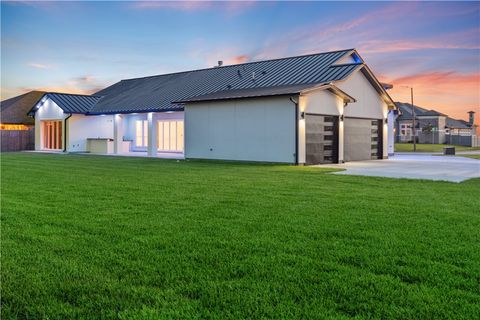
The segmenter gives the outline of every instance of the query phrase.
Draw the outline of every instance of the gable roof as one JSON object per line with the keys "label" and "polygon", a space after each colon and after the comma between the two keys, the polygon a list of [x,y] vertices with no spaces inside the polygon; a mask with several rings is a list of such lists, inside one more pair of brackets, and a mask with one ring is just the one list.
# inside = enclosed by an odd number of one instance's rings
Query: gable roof
{"label": "gable roof", "polygon": [[[416,117],[414,118],[425,116],[442,116],[446,117],[446,127],[453,128],[472,128],[469,122],[463,120],[459,120],[451,118],[446,115],[435,110],[429,110],[415,105],[415,113]],[[402,114],[396,119],[400,121],[405,120],[412,120],[412,111],[411,104],[408,103],[396,102],[397,107],[398,107]]]}
{"label": "gable roof", "polygon": [[349,54],[354,53],[353,49],[329,52],[232,65],[133,79],[123,80],[95,94],[104,96],[93,108],[90,113],[94,114],[163,111],[183,110],[183,106],[180,102],[196,97],[232,90],[248,90],[300,85],[313,85],[342,80],[355,71],[363,66],[363,62],[335,65],[336,61]]}
{"label": "gable roof", "polygon": [[1,114],[1,122],[5,124],[20,124],[33,125],[35,122],[33,118],[28,116],[27,114],[38,102],[45,93],[46,92],[40,91],[33,91],[5,100],[0,102]]}
{"label": "gable roof", "polygon": [[44,94],[43,98],[31,109],[29,113],[34,112],[40,108],[44,101],[49,98],[57,104],[65,113],[69,113],[84,114],[88,113],[94,106],[102,97],[94,95],[71,94],[63,93],[55,93],[49,92]]}

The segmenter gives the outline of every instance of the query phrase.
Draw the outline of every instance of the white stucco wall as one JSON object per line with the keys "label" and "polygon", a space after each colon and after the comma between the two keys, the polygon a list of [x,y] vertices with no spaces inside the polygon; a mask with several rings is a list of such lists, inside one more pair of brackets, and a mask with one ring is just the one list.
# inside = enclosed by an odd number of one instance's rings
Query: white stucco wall
{"label": "white stucco wall", "polygon": [[113,116],[109,115],[103,116],[87,116],[79,114],[74,114],[67,120],[67,132],[65,138],[65,120],[70,114],[64,112],[55,102],[50,99],[46,99],[45,101],[35,113],[35,150],[43,150],[42,139],[42,130],[41,121],[50,120],[62,120],[62,143],[66,148],[67,152],[83,152],[87,150],[86,141],[87,138],[113,138]]}
{"label": "white stucco wall", "polygon": [[95,116],[87,116],[79,114],[73,114],[67,121],[67,152],[83,152],[87,151],[87,138],[104,138],[113,139],[113,115]]}
{"label": "white stucco wall", "polygon": [[185,109],[185,158],[196,158],[276,162],[295,163],[295,108],[293,103],[283,96],[275,98],[267,98],[236,100],[204,103],[186,104]]}
{"label": "white stucco wall", "polygon": [[[348,94],[356,99],[356,102],[350,104],[345,108],[344,113],[345,117],[353,117],[377,119],[386,119],[388,112],[388,107],[387,105],[380,95],[360,70],[359,70],[345,80],[336,83],[337,86]],[[383,156],[388,157],[388,126],[384,120],[383,131]]]}
{"label": "white stucco wall", "polygon": [[[311,113],[312,114],[327,115],[340,116],[343,112],[343,99],[329,91],[325,90],[315,90],[304,94],[299,97],[299,112]],[[306,162],[306,150],[305,121],[300,121],[299,130],[299,163],[302,164]],[[343,146],[344,144],[343,123],[339,121],[339,145],[338,147],[339,161],[343,161]]]}

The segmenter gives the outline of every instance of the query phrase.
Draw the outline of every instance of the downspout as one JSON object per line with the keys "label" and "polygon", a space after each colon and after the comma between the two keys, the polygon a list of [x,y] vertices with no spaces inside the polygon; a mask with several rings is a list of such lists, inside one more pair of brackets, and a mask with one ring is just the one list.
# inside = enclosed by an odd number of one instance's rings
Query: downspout
{"label": "downspout", "polygon": [[299,128],[298,124],[299,120],[298,115],[299,117],[299,110],[298,101],[295,101],[295,99],[291,97],[289,99],[295,106],[295,165],[298,165],[299,163],[299,145],[298,141],[299,135],[299,131],[298,133]]}
{"label": "downspout", "polygon": [[67,148],[67,121],[72,115],[72,113],[70,113],[64,120],[64,145],[63,152],[66,152]]}

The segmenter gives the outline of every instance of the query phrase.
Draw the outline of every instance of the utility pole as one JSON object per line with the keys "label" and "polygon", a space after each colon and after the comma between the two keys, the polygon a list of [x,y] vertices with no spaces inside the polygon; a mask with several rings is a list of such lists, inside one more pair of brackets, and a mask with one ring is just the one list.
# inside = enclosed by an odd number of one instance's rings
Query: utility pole
{"label": "utility pole", "polygon": [[413,151],[416,152],[416,130],[415,125],[416,127],[416,122],[415,117],[416,117],[415,113],[415,109],[413,99],[413,87],[410,87],[411,94],[411,98],[412,116],[412,121],[413,129],[412,127],[413,137]]}

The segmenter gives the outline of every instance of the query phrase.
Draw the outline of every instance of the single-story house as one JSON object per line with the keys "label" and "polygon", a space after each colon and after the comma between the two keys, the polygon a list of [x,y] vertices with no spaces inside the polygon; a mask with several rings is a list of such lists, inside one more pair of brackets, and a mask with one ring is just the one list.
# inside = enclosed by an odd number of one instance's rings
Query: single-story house
{"label": "single-story house", "polygon": [[1,145],[1,152],[7,151],[34,150],[34,126],[35,122],[33,118],[26,114],[37,104],[40,99],[44,96],[45,92],[41,91],[33,91],[8,99],[4,100],[0,102],[0,123]]}
{"label": "single-story house", "polygon": [[442,144],[454,144],[470,146],[476,146],[477,143],[476,128],[474,124],[474,116],[475,112],[472,111],[468,112],[469,116],[469,121],[454,119],[443,113],[433,110],[414,105],[415,113],[415,130],[412,130],[413,124],[413,112],[412,105],[408,103],[396,102],[400,114],[397,118],[395,124],[396,142],[404,143],[413,141],[414,134],[418,143]]}
{"label": "single-story house", "polygon": [[329,52],[231,65],[219,65],[211,68],[123,80],[92,95],[46,93],[30,112],[35,118],[35,150],[52,150],[70,152],[86,152],[158,156],[170,157],[172,154],[187,158],[276,162],[298,164],[317,164],[370,159],[382,159],[387,157],[387,118],[389,111],[395,109],[395,104],[356,50],[349,49]]}

